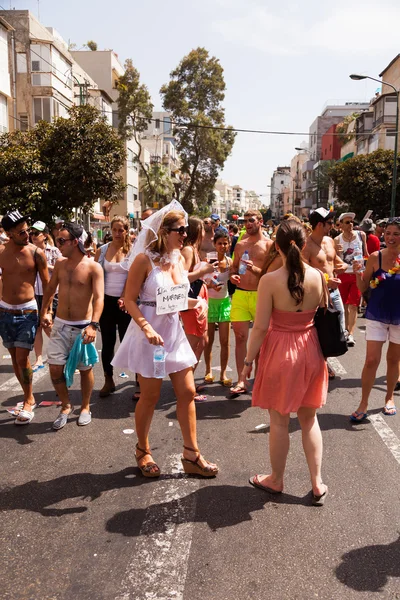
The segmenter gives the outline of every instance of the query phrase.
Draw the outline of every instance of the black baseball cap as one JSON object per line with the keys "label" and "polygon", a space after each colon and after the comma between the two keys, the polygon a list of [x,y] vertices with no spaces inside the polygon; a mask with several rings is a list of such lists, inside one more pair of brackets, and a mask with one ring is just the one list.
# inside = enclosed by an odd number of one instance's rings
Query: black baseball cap
{"label": "black baseball cap", "polygon": [[2,219],[1,224],[5,231],[8,231],[19,224],[28,221],[27,217],[23,216],[18,210],[7,212]]}

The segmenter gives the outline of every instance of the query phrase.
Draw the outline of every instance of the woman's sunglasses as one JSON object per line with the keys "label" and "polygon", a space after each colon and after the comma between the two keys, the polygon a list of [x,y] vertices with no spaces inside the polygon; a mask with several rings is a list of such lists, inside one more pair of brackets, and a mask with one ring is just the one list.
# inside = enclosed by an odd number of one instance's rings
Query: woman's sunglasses
{"label": "woman's sunglasses", "polygon": [[188,234],[188,226],[181,226],[178,228],[169,228],[169,231],[172,232],[178,232],[179,236],[180,235]]}

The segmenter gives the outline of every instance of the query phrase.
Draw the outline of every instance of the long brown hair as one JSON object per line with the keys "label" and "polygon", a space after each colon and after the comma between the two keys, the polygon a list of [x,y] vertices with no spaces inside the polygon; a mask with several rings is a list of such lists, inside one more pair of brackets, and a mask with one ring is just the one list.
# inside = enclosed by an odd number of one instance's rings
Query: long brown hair
{"label": "long brown hair", "polygon": [[198,250],[199,250],[202,240],[204,226],[203,221],[199,218],[191,216],[188,220],[188,233],[183,246],[191,246]]}
{"label": "long brown hair", "polygon": [[291,295],[298,305],[302,303],[304,298],[304,280],[305,270],[301,255],[301,252],[306,242],[306,235],[302,225],[291,219],[282,222],[279,227],[276,236],[276,243],[286,258],[286,267],[289,273],[288,280],[288,288]]}
{"label": "long brown hair", "polygon": [[[170,210],[164,217],[160,228],[158,232],[158,238],[152,243],[147,247],[152,251],[158,253],[162,255],[167,252],[167,248],[166,241],[169,230],[178,221],[185,218],[185,213],[181,211],[175,210]],[[148,235],[154,235],[153,231],[149,231]]]}
{"label": "long brown hair", "polygon": [[131,242],[129,234],[129,223],[128,219],[124,216],[121,216],[117,215],[115,216],[114,216],[110,224],[110,230],[112,230],[113,225],[117,222],[121,222],[126,233],[125,238],[122,249],[123,250],[123,254],[128,254],[131,248]]}

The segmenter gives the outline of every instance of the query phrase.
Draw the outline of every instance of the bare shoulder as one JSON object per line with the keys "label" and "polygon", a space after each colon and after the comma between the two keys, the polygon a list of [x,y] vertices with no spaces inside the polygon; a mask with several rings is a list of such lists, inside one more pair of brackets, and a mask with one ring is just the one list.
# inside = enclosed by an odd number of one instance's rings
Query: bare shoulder
{"label": "bare shoulder", "polygon": [[91,259],[88,258],[88,265],[89,271],[93,274],[99,274],[103,272],[103,270],[100,264]]}
{"label": "bare shoulder", "polygon": [[334,243],[334,239],[329,236],[324,236],[323,241],[326,245],[331,246],[333,248],[335,244]]}
{"label": "bare shoulder", "polygon": [[194,250],[192,246],[188,245],[189,246],[185,246],[181,251],[182,256],[186,258],[190,258],[193,256]]}
{"label": "bare shoulder", "polygon": [[307,265],[305,269],[305,279],[307,279],[311,282],[323,281],[321,276],[322,272],[318,269]]}

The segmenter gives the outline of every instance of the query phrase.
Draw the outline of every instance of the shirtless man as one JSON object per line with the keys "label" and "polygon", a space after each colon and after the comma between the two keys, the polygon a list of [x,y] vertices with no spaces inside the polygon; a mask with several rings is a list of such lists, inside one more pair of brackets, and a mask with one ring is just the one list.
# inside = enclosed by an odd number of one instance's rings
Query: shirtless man
{"label": "shirtless man", "polygon": [[[87,257],[84,245],[86,235],[82,227],[74,223],[64,223],[57,238],[57,244],[64,258],[56,262],[52,277],[43,298],[43,307],[41,313],[41,321],[43,328],[52,328],[47,353],[52,383],[62,403],[60,414],[52,425],[55,430],[63,428],[74,409],[70,402],[64,374],[64,367],[78,334],[82,336],[84,345],[95,341],[104,302],[104,280],[102,266]],[[78,425],[88,425],[91,421],[89,404],[94,382],[92,366],[81,363],[78,367],[81,377],[82,402]],[[59,285],[57,315],[52,326],[51,315],[47,314],[46,306]]]}
{"label": "shirtless man", "polygon": [[[5,347],[10,350],[14,372],[23,389],[24,399],[22,409],[12,412],[16,417],[15,424],[20,425],[29,424],[34,417],[35,400],[32,391],[32,370],[29,360],[29,353],[33,348],[38,322],[38,310],[34,292],[35,279],[38,271],[45,291],[49,278],[46,258],[44,252],[29,242],[29,229],[27,223],[27,218],[23,216],[17,210],[8,213],[4,216],[1,223],[9,238],[9,243],[0,246],[0,266],[2,270],[3,290],[0,305],[0,333]],[[49,305],[51,299],[49,294]]]}
{"label": "shirtless man", "polygon": [[[244,361],[246,354],[250,323],[255,317],[258,283],[265,270],[268,253],[273,242],[265,238],[262,232],[263,217],[258,210],[248,210],[244,216],[244,224],[246,231],[246,236],[236,244],[233,264],[231,270],[230,281],[238,287],[232,297],[231,320],[235,336],[235,354],[238,377],[238,383],[229,390],[235,396],[247,392],[246,383],[239,378],[244,366]],[[248,270],[242,275],[238,274],[240,262],[245,264]],[[240,259],[246,250],[250,260],[243,261]]]}
{"label": "shirtless man", "polygon": [[215,252],[215,248],[213,240],[214,240],[214,235],[216,226],[214,222],[212,221],[211,217],[207,217],[203,219],[204,232],[204,237],[201,244],[200,249],[200,256],[201,260],[206,260],[206,256],[208,252]]}
{"label": "shirtless man", "polygon": [[[330,230],[333,225],[333,214],[321,206],[310,215],[309,220],[312,230],[312,234],[308,237],[302,253],[304,260],[313,267],[318,269],[323,273],[328,275],[327,285],[330,292],[330,297],[334,308],[340,312],[340,320],[342,331],[345,331],[344,307],[338,287],[342,281],[334,275],[346,272],[347,265],[338,257],[334,241],[330,236]],[[328,365],[329,376],[332,380],[336,375]]]}

